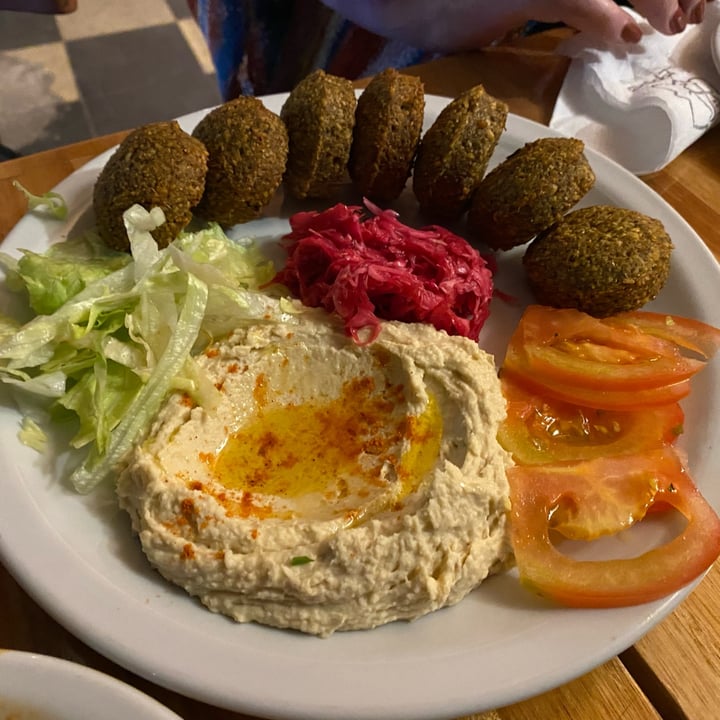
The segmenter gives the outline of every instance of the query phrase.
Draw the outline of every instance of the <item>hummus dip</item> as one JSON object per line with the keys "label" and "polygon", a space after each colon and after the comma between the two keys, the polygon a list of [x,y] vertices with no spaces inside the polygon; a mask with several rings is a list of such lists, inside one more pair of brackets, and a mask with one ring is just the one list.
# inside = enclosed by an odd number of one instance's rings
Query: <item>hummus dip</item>
{"label": "hummus dip", "polygon": [[399,619],[412,619],[457,602],[493,572],[504,567],[509,555],[507,466],[511,462],[495,438],[506,409],[492,357],[467,338],[452,337],[427,325],[386,322],[374,343],[356,346],[333,317],[321,310],[307,310],[298,324],[266,323],[239,330],[206,351],[199,361],[221,392],[218,405],[207,411],[179,392],[170,397],[148,437],[133,453],[117,484],[120,504],[128,512],[148,560],[164,577],[196,596],[210,609],[242,622],[251,621],[326,636],[335,631],[370,628]]}

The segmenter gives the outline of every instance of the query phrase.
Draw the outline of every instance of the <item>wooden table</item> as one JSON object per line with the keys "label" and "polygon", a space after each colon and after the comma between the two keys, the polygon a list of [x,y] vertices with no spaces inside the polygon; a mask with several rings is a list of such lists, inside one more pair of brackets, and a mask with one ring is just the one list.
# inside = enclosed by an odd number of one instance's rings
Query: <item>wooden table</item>
{"label": "wooden table", "polygon": [[[718,716],[717,704],[720,697],[720,570],[714,567],[688,599],[670,616],[628,651],[584,676],[544,695],[489,713],[472,716],[472,720],[607,720],[618,718],[641,720],[661,717],[670,720],[707,720]],[[568,62],[551,53],[558,39],[555,32],[480,52],[440,60],[409,70],[424,80],[426,92],[449,96],[482,82],[490,93],[507,101],[512,112],[547,123]],[[23,591],[0,565],[0,646],[55,655],[84,663],[127,681],[168,705],[187,720],[238,720],[243,716],[201,704],[154,685],[104,659],[58,625]],[[643,179],[676,208],[704,239],[716,257],[720,255],[720,130],[716,127],[662,171]],[[37,194],[46,191],[97,154],[119,142],[123,132],[0,164],[0,240],[4,237],[25,211],[22,197],[11,186],[15,178]],[[548,638],[548,652],[552,653],[552,638]]]}

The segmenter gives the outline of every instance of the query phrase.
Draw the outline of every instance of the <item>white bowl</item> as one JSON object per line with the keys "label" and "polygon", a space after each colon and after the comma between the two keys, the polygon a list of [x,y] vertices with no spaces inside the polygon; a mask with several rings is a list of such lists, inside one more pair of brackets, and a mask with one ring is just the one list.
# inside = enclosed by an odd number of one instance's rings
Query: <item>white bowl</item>
{"label": "white bowl", "polygon": [[179,716],[145,694],[116,679],[87,667],[57,658],[18,651],[0,650],[0,720],[118,720],[180,720]]}

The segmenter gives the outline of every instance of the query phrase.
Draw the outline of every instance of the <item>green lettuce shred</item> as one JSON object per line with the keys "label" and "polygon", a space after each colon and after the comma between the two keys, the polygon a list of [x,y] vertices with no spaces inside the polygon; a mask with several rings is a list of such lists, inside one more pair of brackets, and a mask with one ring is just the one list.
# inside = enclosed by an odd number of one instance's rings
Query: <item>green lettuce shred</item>
{"label": "green lettuce shred", "polygon": [[22,184],[15,180],[12,185],[25,195],[28,202],[28,210],[32,212],[37,212],[55,219],[64,220],[67,216],[68,209],[64,198],[58,193],[53,191],[47,192],[41,195],[36,195],[27,190]]}
{"label": "green lettuce shred", "polygon": [[[94,233],[60,243],[41,254],[27,251],[17,260],[0,255],[0,264],[6,269],[7,289],[20,289],[26,293],[31,319],[23,324],[0,322],[0,382],[47,404],[49,418],[70,414],[77,425],[70,446],[84,451],[83,463],[73,470],[70,479],[76,491],[86,493],[111,476],[131,448],[147,433],[168,393],[179,388],[207,408],[217,403],[217,389],[204,375],[193,357],[209,344],[245,324],[277,319],[295,322],[286,302],[261,290],[274,278],[274,267],[251,241],[231,241],[217,224],[211,224],[195,232],[184,232],[166,248],[159,250],[150,232],[165,219],[163,214],[135,206],[124,213],[132,250],[128,256],[106,249]],[[38,450],[47,444],[41,440],[42,428],[25,418],[20,440]]]}
{"label": "green lettuce shred", "polygon": [[34,419],[27,416],[22,419],[19,437],[23,443],[39,452],[44,452],[47,447],[48,438],[46,433]]}

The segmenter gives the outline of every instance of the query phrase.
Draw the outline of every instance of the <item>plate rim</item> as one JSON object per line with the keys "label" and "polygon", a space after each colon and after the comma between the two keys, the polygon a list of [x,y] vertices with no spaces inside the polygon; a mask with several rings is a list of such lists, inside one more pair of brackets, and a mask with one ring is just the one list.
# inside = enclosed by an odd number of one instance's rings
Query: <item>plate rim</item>
{"label": "plate rim", "polygon": [[[159,701],[141,690],[113,676],[99,670],[67,659],[41,653],[11,649],[0,649],[0,708],[5,701],[14,707],[27,706],[29,711],[43,713],[52,712],[53,717],[71,717],[69,713],[78,711],[78,704],[86,713],[88,696],[94,698],[93,703],[112,702],[113,711],[131,712],[139,720],[181,720],[178,715]],[[72,693],[82,693],[83,697],[79,704]],[[24,682],[25,677],[32,677],[32,681]],[[5,689],[6,684],[13,689]],[[42,684],[38,690],[38,681]]]}
{"label": "plate rim", "polygon": [[[54,563],[48,558],[42,563],[31,568],[7,546],[7,530],[0,530],[0,557],[28,594],[64,627],[103,655],[159,685],[210,704],[237,711],[264,717],[289,718],[312,717],[316,720],[335,718],[339,709],[337,700],[328,700],[313,694],[310,687],[298,688],[294,681],[289,684],[300,693],[288,703],[287,694],[276,700],[269,691],[257,689],[238,700],[233,688],[225,685],[204,687],[196,673],[176,662],[171,668],[158,669],[157,657],[137,657],[137,649],[127,639],[88,629],[85,616],[71,604],[50,602],[42,570],[52,571]],[[497,687],[485,693],[467,692],[446,697],[442,693],[417,697],[411,694],[413,686],[406,684],[422,675],[419,663],[407,663],[403,668],[402,702],[398,702],[398,696],[366,697],[363,706],[342,707],[343,716],[360,720],[381,716],[389,720],[406,717],[410,713],[419,720],[423,718],[452,717],[495,708],[535,695],[562,684],[591,670],[628,647],[671,612],[700,580],[671,596],[634,612],[638,618],[631,629],[613,634],[603,646],[583,655],[583,661],[575,663],[571,670],[553,670],[538,674],[528,682],[509,682],[502,688]],[[694,241],[693,250],[698,258],[711,258],[715,263],[713,273],[717,281],[720,275],[714,256],[687,222],[657,193],[615,162],[586,147],[586,152],[593,168],[601,170],[603,178],[609,173],[629,184],[649,204],[659,203],[675,229],[687,235]],[[87,195],[86,188],[75,188],[82,174],[98,170],[115,149],[111,148],[88,162],[56,186],[55,190],[62,194],[69,191],[74,200]],[[508,122],[515,132],[532,132],[536,137],[562,135],[548,127],[516,115],[509,115]],[[3,245],[12,244],[18,236],[48,227],[48,222],[26,215],[10,232]],[[92,586],[84,588],[87,601],[103,602],[105,584],[99,576]],[[205,109],[178,118],[185,130],[197,122],[209,109]],[[425,101],[436,113],[452,99],[428,94]],[[320,681],[327,688],[327,676],[316,677],[318,667],[307,667],[305,677]],[[260,98],[269,106],[276,106],[287,94],[279,94]],[[290,672],[294,667],[287,657],[276,657],[277,665]],[[366,669],[355,665],[359,684],[370,679]],[[82,578],[83,563],[79,561],[70,580]],[[72,203],[68,224],[82,212]],[[472,683],[471,674],[461,673],[461,681]],[[61,230],[52,224],[49,229],[59,238]],[[55,540],[50,528],[43,526],[42,530]],[[308,643],[329,641],[307,638]],[[33,499],[29,496],[23,499],[32,505]],[[252,678],[252,668],[244,668]],[[586,617],[599,617],[591,611]],[[133,609],[140,602],[134,597]],[[264,632],[279,632],[265,627]],[[95,570],[88,568],[94,578]],[[290,644],[296,645],[297,637]]]}

